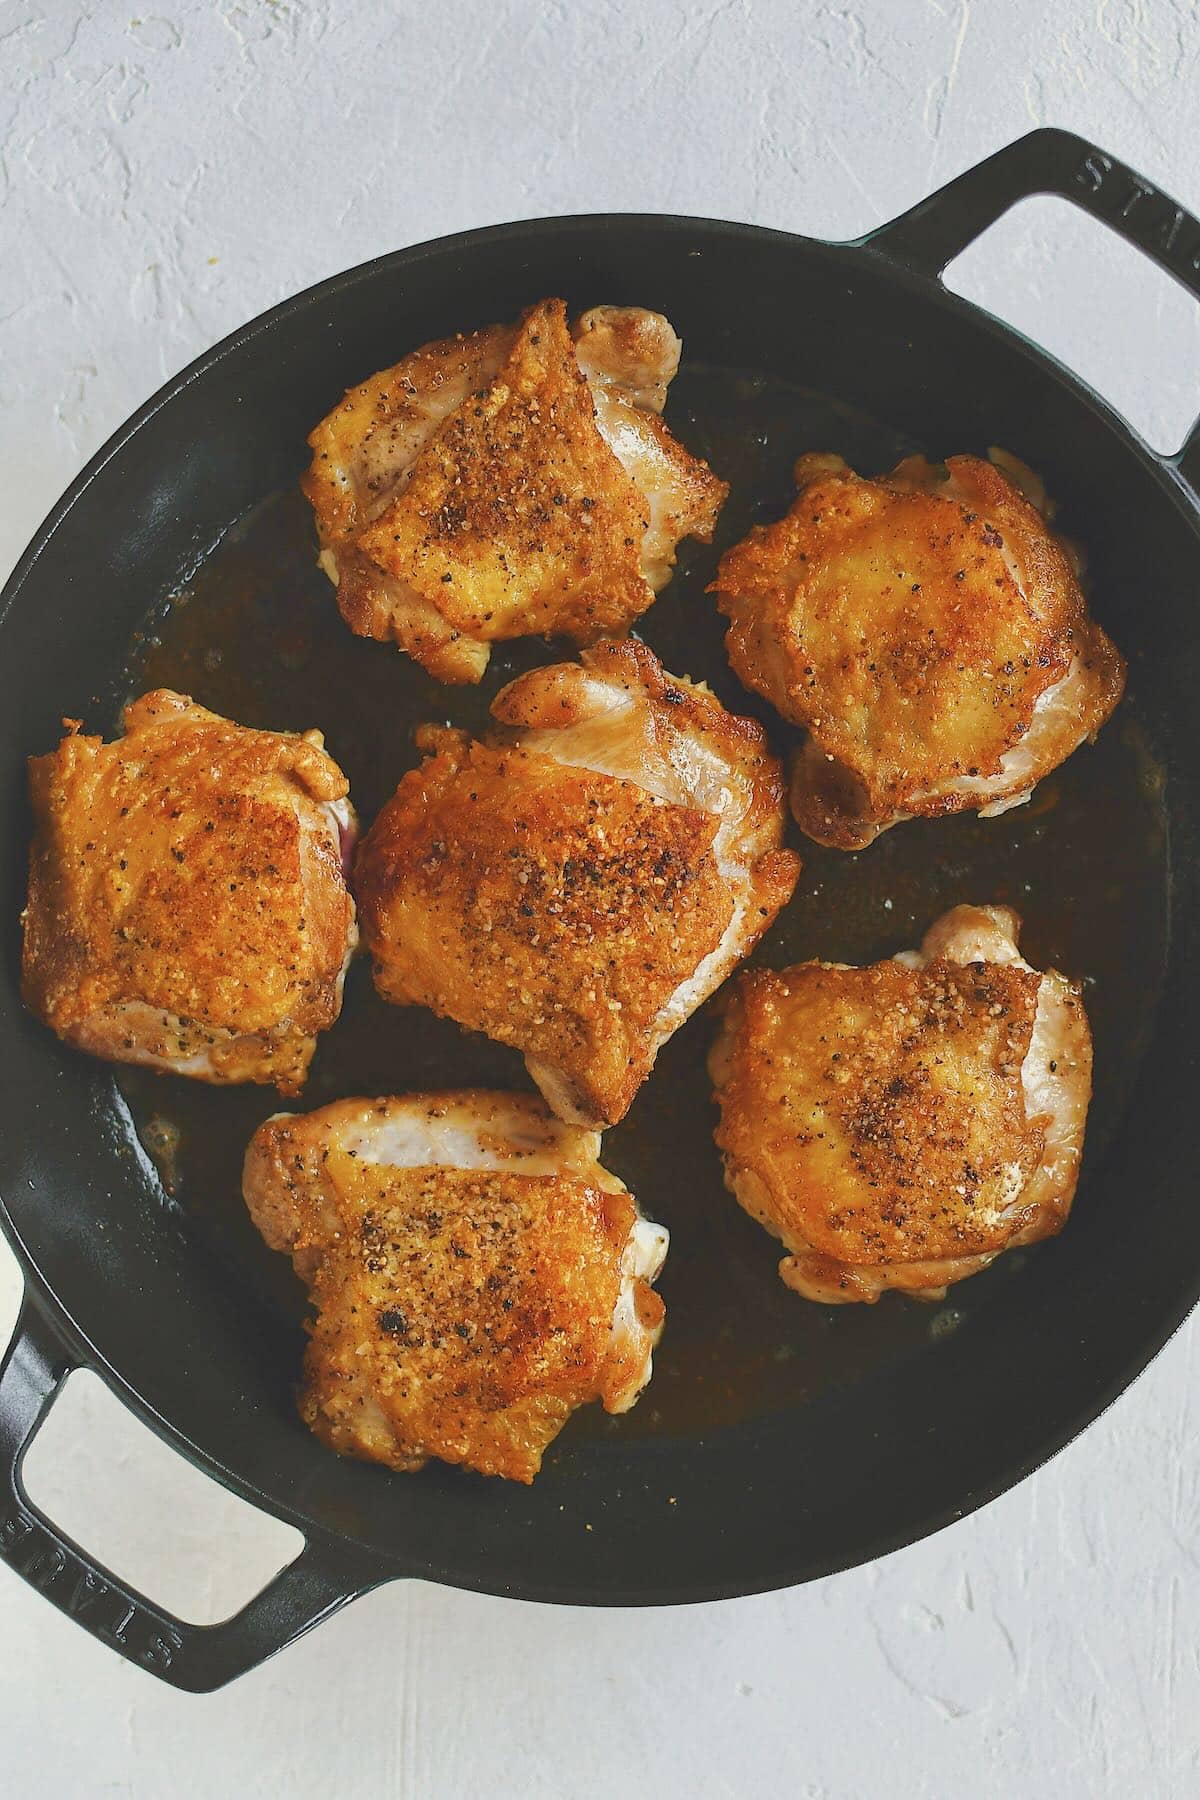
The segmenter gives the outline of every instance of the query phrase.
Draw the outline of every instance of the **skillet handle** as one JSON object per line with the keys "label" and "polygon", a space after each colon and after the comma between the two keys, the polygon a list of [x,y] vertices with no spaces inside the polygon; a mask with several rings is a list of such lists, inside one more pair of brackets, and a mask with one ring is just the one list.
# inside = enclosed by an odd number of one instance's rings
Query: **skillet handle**
{"label": "skillet handle", "polygon": [[[1053,194],[1069,200],[1110,227],[1200,299],[1200,221],[1150,182],[1089,141],[1058,128],[1040,128],[1013,142],[866,237],[861,243],[929,276],[939,276],[947,264],[1018,201],[1039,194]],[[1167,462],[1200,494],[1200,418],[1180,451]]]}
{"label": "skillet handle", "polygon": [[175,1688],[198,1693],[213,1691],[267,1659],[348,1602],[388,1577],[376,1558],[334,1542],[308,1542],[299,1556],[233,1617],[207,1627],[190,1624],[159,1608],[106,1569],[60,1531],[31,1504],[21,1477],[21,1462],[66,1376],[78,1365],[27,1295],[12,1343],[0,1369],[0,1558],[73,1620],[119,1654]]}

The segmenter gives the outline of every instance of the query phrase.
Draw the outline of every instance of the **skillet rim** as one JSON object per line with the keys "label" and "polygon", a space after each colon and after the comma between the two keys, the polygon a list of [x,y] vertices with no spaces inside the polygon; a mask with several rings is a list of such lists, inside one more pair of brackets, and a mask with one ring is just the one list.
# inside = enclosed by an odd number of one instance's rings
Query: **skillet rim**
{"label": "skillet rim", "polygon": [[[1174,457],[1160,455],[1092,386],[1027,335],[946,287],[937,273],[911,266],[890,253],[884,240],[890,224],[850,241],[828,241],[772,227],[698,216],[639,212],[580,214],[525,218],[444,235],[367,260],[299,290],[230,332],[157,389],[98,449],[43,519],[0,592],[0,632],[45,548],[93,481],[152,418],[226,359],[267,335],[275,325],[367,280],[414,271],[430,256],[464,252],[494,242],[612,231],[705,235],[712,241],[770,243],[856,268],[865,256],[877,274],[1015,348],[1120,439],[1172,505],[1195,539],[1200,540],[1200,503]],[[379,1563],[379,1580],[416,1577],[471,1591],[556,1604],[620,1606],[702,1603],[776,1591],[857,1567],[936,1534],[1007,1492],[1060,1453],[1128,1391],[1179,1330],[1200,1300],[1200,1268],[1183,1302],[1143,1338],[1133,1359],[1060,1429],[994,1479],[928,1517],[921,1527],[878,1534],[854,1557],[800,1557],[769,1579],[628,1589],[483,1578],[472,1569],[422,1562],[346,1532],[334,1531],[230,1469],[142,1398],[131,1380],[112,1365],[59,1299],[49,1275],[30,1252],[0,1194],[0,1226],[21,1267],[27,1298],[73,1357],[74,1367],[91,1369],[150,1429],[198,1468],[251,1504],[299,1530],[309,1544],[359,1546]]]}

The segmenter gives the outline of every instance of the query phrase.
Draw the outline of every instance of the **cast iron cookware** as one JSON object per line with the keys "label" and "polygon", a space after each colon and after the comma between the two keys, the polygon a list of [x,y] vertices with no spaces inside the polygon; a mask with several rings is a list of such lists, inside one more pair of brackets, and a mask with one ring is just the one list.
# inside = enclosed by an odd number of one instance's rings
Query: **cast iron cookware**
{"label": "cast iron cookware", "polygon": [[[1200,687],[1200,425],[1177,457],[1158,457],[1065,368],[940,285],[945,265],[1016,200],[1054,192],[1101,218],[1200,296],[1200,224],[1113,158],[1067,133],[1045,129],[1016,142],[864,240],[847,246],[700,218],[605,216],[519,222],[406,249],[323,283],[239,330],[163,389],[100,452],[47,519],[0,599],[0,731],[5,859],[0,1027],[0,1215],[26,1275],[25,1305],[0,1380],[0,1557],[88,1630],[178,1688],[208,1691],[258,1663],[360,1592],[403,1575],[531,1599],[594,1605],[702,1601],[790,1585],[872,1558],[958,1519],[1022,1477],[1075,1435],[1146,1365],[1200,1295],[1200,1210],[1195,1203],[1196,1020],[1199,1015],[1196,695]],[[807,863],[796,898],[758,954],[772,964],[814,955],[864,961],[912,943],[937,912],[958,900],[1012,900],[1024,915],[1027,953],[1083,978],[1097,1041],[1096,1093],[1083,1178],[1070,1226],[1056,1242],[1005,1258],[931,1309],[890,1295],[876,1307],[810,1307],[776,1280],[777,1247],[722,1192],[703,1068],[711,1012],[678,1033],[604,1156],[674,1236],[663,1284],[669,1319],[652,1386],[626,1420],[579,1414],[530,1489],[434,1466],[414,1478],[338,1459],[311,1439],[293,1409],[305,1300],[287,1265],[257,1240],[237,1192],[241,1151],[276,1096],[118,1070],[67,1051],[20,1007],[16,982],[28,812],[23,760],[56,744],[64,715],[110,733],[129,694],[165,681],[251,725],[324,729],[366,821],[415,759],[410,729],[424,717],[477,725],[500,682],[562,647],[500,646],[481,692],[440,689],[394,650],[354,639],[338,620],[297,484],[308,430],[350,385],[428,339],[504,318],[545,294],[660,308],[683,335],[686,360],[667,407],[677,433],[734,484],[715,547],[690,546],[643,630],[671,670],[710,680],[727,703],[753,710],[723,661],[721,623],[703,591],[721,547],[788,504],[790,463],[802,448],[835,449],[869,472],[918,447],[935,456],[1001,444],[1037,468],[1088,558],[1094,610],[1130,658],[1129,696],[1094,748],[1081,750],[1025,808],[989,823],[970,817],[905,825],[857,857],[799,844]],[[29,1501],[21,1459],[66,1375],[95,1369],[165,1439],[231,1489],[303,1531],[306,1548],[239,1614],[202,1628],[173,1617],[99,1565]],[[475,1082],[528,1086],[516,1056],[414,1010],[385,1007],[359,961],[341,1022],[322,1042],[303,1101]]]}

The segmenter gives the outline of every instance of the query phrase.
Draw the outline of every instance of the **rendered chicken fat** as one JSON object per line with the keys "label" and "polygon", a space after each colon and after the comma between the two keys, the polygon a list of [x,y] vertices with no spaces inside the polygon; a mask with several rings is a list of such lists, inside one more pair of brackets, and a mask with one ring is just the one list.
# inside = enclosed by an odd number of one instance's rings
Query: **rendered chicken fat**
{"label": "rendered chicken fat", "polygon": [[807,1298],[826,1302],[873,1301],[889,1286],[928,1300],[942,1298],[948,1285],[987,1266],[1004,1250],[1049,1236],[1063,1228],[1075,1192],[1091,1086],[1091,1040],[1079,988],[1054,970],[1040,975],[1017,952],[1017,916],[1008,908],[959,906],[934,923],[920,950],[865,968],[816,963],[745,974],[737,984],[709,1064],[721,1113],[717,1134],[728,1185],[745,1209],[785,1243],[782,1280]]}
{"label": "rendered chicken fat", "polygon": [[628,1411],[648,1382],[665,1315],[652,1286],[666,1256],[668,1233],[641,1217],[632,1196],[599,1162],[599,1137],[554,1119],[539,1102],[520,1096],[467,1089],[459,1093],[339,1102],[308,1115],[278,1114],[259,1128],[247,1152],[243,1192],[254,1220],[270,1247],[290,1253],[318,1311],[305,1363],[301,1413],[315,1433],[335,1450],[407,1470],[420,1468],[430,1456],[515,1480],[532,1481],[546,1448],[578,1406],[597,1399],[612,1413]]}

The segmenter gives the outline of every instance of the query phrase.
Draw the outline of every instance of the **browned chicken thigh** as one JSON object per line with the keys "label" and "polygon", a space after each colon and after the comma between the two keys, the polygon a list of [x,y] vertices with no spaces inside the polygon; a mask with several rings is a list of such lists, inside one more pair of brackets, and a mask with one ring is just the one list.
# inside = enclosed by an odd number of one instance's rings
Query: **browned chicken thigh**
{"label": "browned chicken thigh", "polygon": [[483,743],[455,731],[428,728],[420,740],[428,758],[404,778],[361,845],[354,876],[365,937],[382,995],[401,1004],[419,1003],[523,1051],[529,1071],[556,1114],[577,1123],[600,1125],[621,1119],[664,1043],[751,949],[793,890],[800,862],[781,846],[784,822],[781,774],[756,723],[730,715],[707,690],[669,676],[644,644],[630,640],[585,651],[581,662],[538,669],[503,688],[491,708],[497,724]]}
{"label": "browned chicken thigh", "polygon": [[839,457],[811,455],[797,463],[798,497],[784,520],[755,530],[723,557],[714,587],[731,622],[726,644],[736,674],[809,735],[793,769],[791,799],[797,823],[817,842],[845,849],[860,849],[891,825],[914,816],[977,810],[987,817],[1027,800],[1035,785],[1105,723],[1121,697],[1124,660],[1089,614],[1070,553],[1051,532],[1042,513],[994,463],[957,455],[940,467],[912,457],[874,481],[857,476]]}
{"label": "browned chicken thigh", "polygon": [[338,1018],[345,970],[358,936],[344,869],[355,824],[346,780],[315,731],[299,735],[245,729],[168,690],[157,690],[126,707],[124,736],[110,744],[72,731],[54,752],[30,761],[30,785],[36,825],[24,922],[23,992],[27,1005],[67,1042],[99,1056],[217,1082],[273,1083],[286,1094],[299,1092],[320,1033]]}
{"label": "browned chicken thigh", "polygon": [[305,1361],[300,1413],[318,1437],[336,1451],[406,1470],[417,1470],[431,1457],[527,1483],[538,1473],[544,1452],[577,1407],[598,1400],[613,1414],[630,1409],[649,1380],[665,1309],[651,1286],[667,1254],[667,1232],[642,1218],[631,1194],[599,1162],[599,1136],[558,1122],[533,1098],[468,1089],[457,1093],[340,1101],[308,1115],[278,1115],[261,1125],[246,1153],[243,1194],[266,1243],[290,1254],[317,1312]]}
{"label": "browned chicken thigh", "polygon": [[787,970],[747,972],[735,986],[709,1066],[721,1115],[717,1133],[730,1189],[747,1212],[783,1241],[788,1254],[779,1266],[783,1282],[811,1300],[872,1302],[891,1286],[925,1299],[941,1298],[948,1284],[979,1271],[1005,1250],[1056,1234],[1068,1216],[1076,1185],[1091,1087],[1091,1039],[1079,987],[1054,971],[1041,975],[1018,955],[1016,914],[1004,907],[957,906],[935,923],[918,952],[866,967],[809,962]]}
{"label": "browned chicken thigh", "polygon": [[531,308],[519,322],[429,344],[356,387],[310,435],[314,458],[302,486],[316,513],[322,565],[336,585],[340,612],[358,635],[394,641],[443,682],[478,682],[496,640],[539,634],[560,635],[582,644],[627,631],[669,577],[679,540],[689,535],[708,540],[728,488],[675,440],[659,416],[679,360],[681,344],[662,315],[635,308],[597,307],[568,327],[564,302],[548,298]]}

